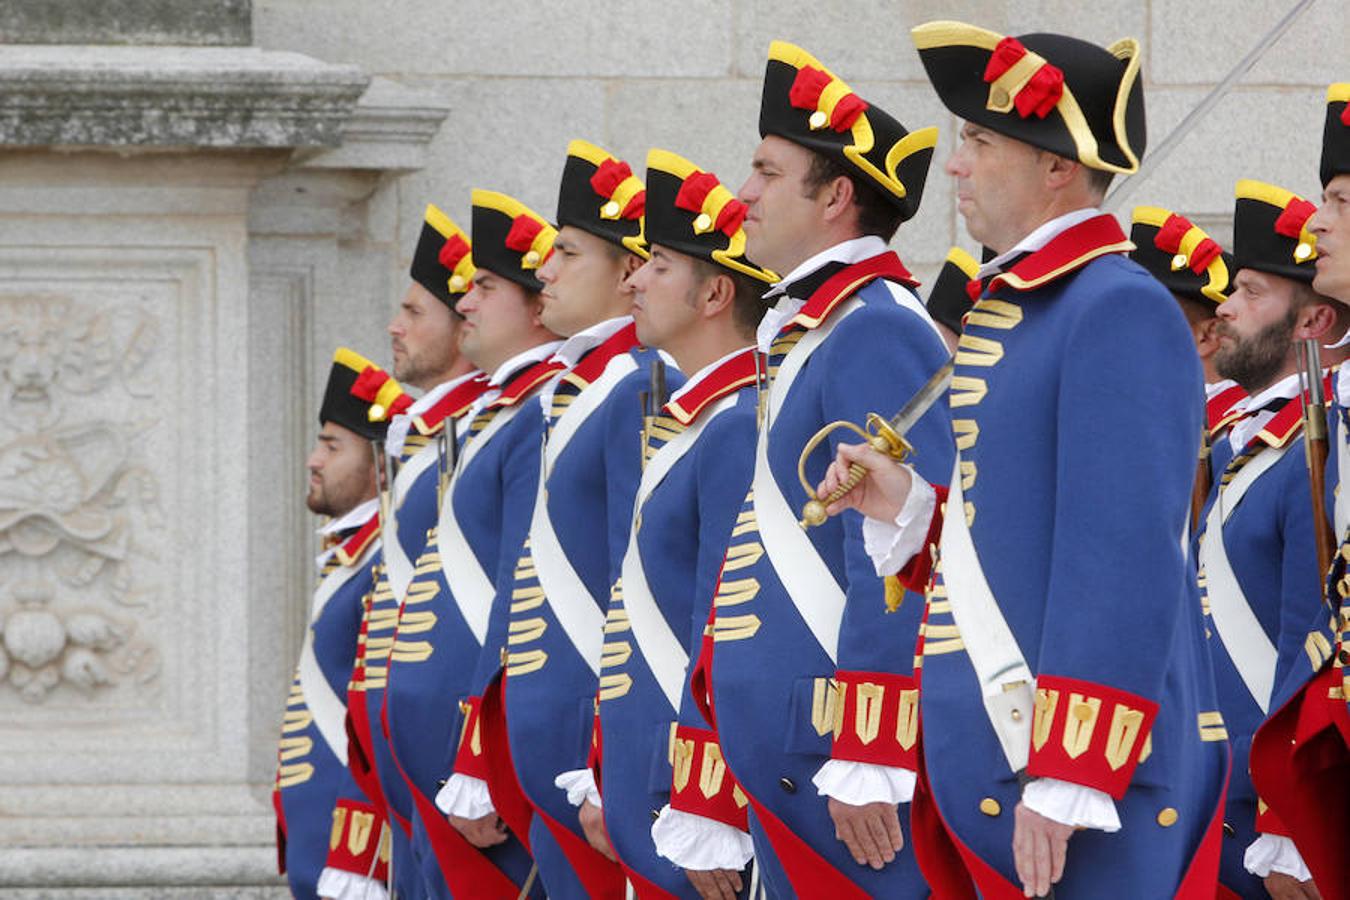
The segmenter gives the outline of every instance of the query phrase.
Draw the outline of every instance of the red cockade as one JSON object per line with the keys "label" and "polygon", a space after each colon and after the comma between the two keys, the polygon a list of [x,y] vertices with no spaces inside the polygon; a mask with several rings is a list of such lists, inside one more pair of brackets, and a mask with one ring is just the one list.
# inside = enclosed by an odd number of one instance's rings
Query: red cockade
{"label": "red cockade", "polygon": [[[597,194],[608,199],[612,199],[616,191],[623,182],[633,177],[631,167],[625,162],[610,158],[601,163],[590,179],[591,186]],[[645,209],[645,190],[640,190],[629,199],[620,214],[622,218],[636,219],[642,216]]]}
{"label": "red cockade", "polygon": [[[794,108],[813,110],[820,109],[821,94],[836,80],[823,70],[808,66],[800,68],[789,93],[789,101]],[[868,107],[867,103],[855,93],[849,92],[839,98],[830,114],[829,124],[835,131],[842,132],[849,130]]]}
{"label": "red cockade", "polygon": [[[714,174],[707,172],[695,172],[685,179],[675,199],[676,207],[695,213],[702,213],[707,196],[722,184]],[[745,204],[734,198],[729,198],[718,213],[714,225],[728,236],[734,235],[743,223],[748,210]]]}
{"label": "red cockade", "polygon": [[[1013,97],[1017,111],[1024,119],[1033,115],[1044,119],[1056,106],[1063,94],[1064,78],[1062,69],[1043,61],[1037,70]],[[987,83],[993,83],[1026,56],[1029,51],[1014,37],[1005,37],[994,48],[982,79]]]}

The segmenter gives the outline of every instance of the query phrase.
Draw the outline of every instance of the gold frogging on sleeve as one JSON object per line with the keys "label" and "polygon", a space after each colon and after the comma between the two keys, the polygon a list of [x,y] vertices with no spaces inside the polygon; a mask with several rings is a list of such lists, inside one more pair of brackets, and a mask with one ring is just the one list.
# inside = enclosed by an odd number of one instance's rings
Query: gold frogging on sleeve
{"label": "gold frogging on sleeve", "polygon": [[1075,692],[1070,694],[1062,742],[1066,754],[1072,759],[1079,757],[1088,749],[1099,718],[1102,700],[1096,697],[1086,697],[1079,693]]}

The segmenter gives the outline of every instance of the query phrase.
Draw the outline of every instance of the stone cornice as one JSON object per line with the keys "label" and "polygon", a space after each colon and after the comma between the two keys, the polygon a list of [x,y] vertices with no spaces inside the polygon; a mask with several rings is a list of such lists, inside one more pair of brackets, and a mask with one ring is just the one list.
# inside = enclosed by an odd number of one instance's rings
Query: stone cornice
{"label": "stone cornice", "polygon": [[318,148],[339,146],[369,78],[356,66],[327,64],[296,53],[264,51],[253,47],[133,47],[32,45],[0,47],[0,146],[125,146]]}

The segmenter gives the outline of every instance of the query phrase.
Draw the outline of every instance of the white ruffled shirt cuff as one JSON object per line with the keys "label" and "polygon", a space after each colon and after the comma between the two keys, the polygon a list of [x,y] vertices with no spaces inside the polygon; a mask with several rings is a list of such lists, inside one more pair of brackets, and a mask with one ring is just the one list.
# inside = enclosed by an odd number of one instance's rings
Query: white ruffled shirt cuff
{"label": "white ruffled shirt cuff", "polygon": [[589,802],[597,808],[602,808],[602,800],[595,782],[593,770],[587,769],[579,769],[565,772],[555,777],[555,786],[566,792],[568,801],[572,806],[580,808],[584,802]]}
{"label": "white ruffled shirt cuff", "polygon": [[479,819],[496,811],[491,798],[487,783],[481,779],[455,772],[436,794],[435,805],[445,814],[471,819]]}
{"label": "white ruffled shirt cuff", "polygon": [[1022,794],[1022,803],[1030,810],[1062,824],[1080,828],[1094,829],[1109,833],[1119,831],[1121,824],[1113,798],[1105,792],[1085,786],[1052,778],[1041,778],[1027,784]]}
{"label": "white ruffled shirt cuff", "polygon": [[698,871],[721,869],[736,871],[743,869],[753,857],[753,843],[749,834],[723,822],[672,808],[668,803],[660,811],[651,828],[651,834],[657,853],[683,869]]}
{"label": "white ruffled shirt cuff", "polygon": [[811,778],[820,796],[828,796],[850,805],[859,806],[874,802],[907,803],[912,800],[916,781],[916,773],[909,769],[856,761],[830,759]]}
{"label": "white ruffled shirt cuff", "polygon": [[388,894],[384,883],[372,878],[335,868],[326,867],[321,871],[316,887],[316,892],[319,897],[329,900],[387,900]]}
{"label": "white ruffled shirt cuff", "polygon": [[1312,880],[1312,874],[1304,862],[1298,850],[1290,838],[1271,834],[1260,834],[1257,838],[1246,850],[1244,856],[1244,867],[1249,873],[1265,879],[1272,871],[1291,876],[1302,883]]}
{"label": "white ruffled shirt cuff", "polygon": [[936,509],[936,492],[930,484],[911,469],[912,484],[903,506],[892,523],[865,517],[863,528],[864,547],[880,576],[892,575],[904,568],[913,557],[923,549],[931,521]]}

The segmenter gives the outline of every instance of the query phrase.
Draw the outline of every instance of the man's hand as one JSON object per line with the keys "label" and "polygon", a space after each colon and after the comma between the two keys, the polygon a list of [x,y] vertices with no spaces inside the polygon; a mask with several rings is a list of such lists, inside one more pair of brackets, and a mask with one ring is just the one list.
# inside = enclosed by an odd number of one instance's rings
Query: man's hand
{"label": "man's hand", "polygon": [[726,869],[717,870],[685,870],[685,874],[703,900],[734,900],[744,885],[740,872]]}
{"label": "man's hand", "polygon": [[1322,896],[1312,880],[1306,881],[1299,881],[1292,876],[1272,871],[1263,881],[1264,885],[1272,900],[1321,900]]}
{"label": "man's hand", "polygon": [[582,803],[578,810],[578,816],[583,832],[592,848],[599,852],[611,861],[617,862],[617,858],[612,848],[603,819],[603,811],[588,800]]}
{"label": "man's hand", "polygon": [[476,819],[472,819],[453,815],[448,816],[449,823],[467,840],[475,847],[482,849],[498,845],[507,840],[506,825],[495,812]]}
{"label": "man's hand", "polygon": [[897,804],[880,801],[857,806],[851,805],[830,797],[827,802],[828,811],[835,825],[836,837],[844,843],[857,863],[878,870],[895,859],[896,853],[903,849],[904,843],[898,817]]}
{"label": "man's hand", "polygon": [[1062,824],[1032,811],[1019,802],[1015,810],[1013,848],[1016,870],[1026,897],[1042,897],[1048,894],[1052,885],[1061,879],[1065,867],[1067,843],[1074,830],[1072,826]]}
{"label": "man's hand", "polygon": [[826,507],[827,514],[832,516],[850,508],[856,509],[868,518],[892,523],[902,508],[911,488],[912,478],[909,470],[892,458],[865,444],[840,444],[836,456],[816,490],[816,495],[823,499],[848,479],[850,466],[856,462],[867,470],[867,474],[858,485],[843,497]]}

